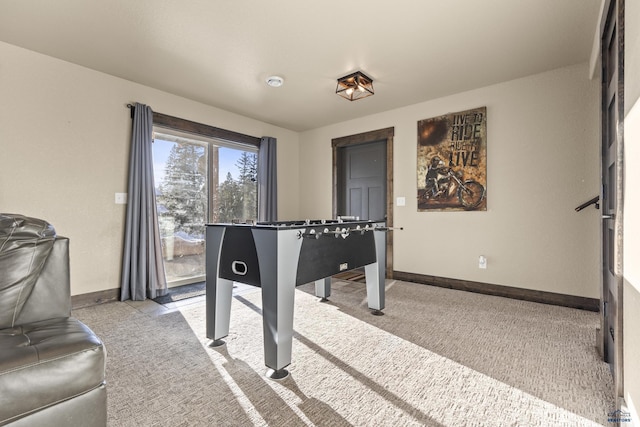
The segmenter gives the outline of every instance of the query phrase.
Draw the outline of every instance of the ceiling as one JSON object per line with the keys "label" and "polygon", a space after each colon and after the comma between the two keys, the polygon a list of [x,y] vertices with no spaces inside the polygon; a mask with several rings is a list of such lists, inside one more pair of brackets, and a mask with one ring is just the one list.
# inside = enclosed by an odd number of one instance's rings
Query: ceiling
{"label": "ceiling", "polygon": [[[0,0],[0,40],[25,48],[291,130],[302,131],[376,113],[589,60],[600,7],[601,0],[353,0],[349,1],[259,0],[24,0],[18,1]],[[359,69],[374,79],[375,95],[351,103],[335,94],[336,79]],[[286,79],[281,88],[267,86],[264,79],[274,74]]]}

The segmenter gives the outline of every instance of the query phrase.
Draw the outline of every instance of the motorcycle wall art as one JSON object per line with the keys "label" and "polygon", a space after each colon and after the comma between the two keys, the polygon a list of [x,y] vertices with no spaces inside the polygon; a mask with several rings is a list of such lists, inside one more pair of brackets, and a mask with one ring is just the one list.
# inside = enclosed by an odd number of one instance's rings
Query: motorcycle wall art
{"label": "motorcycle wall art", "polygon": [[486,145],[486,106],[474,109],[418,121],[417,166],[417,201],[418,211],[486,211],[487,202],[486,191],[487,176],[486,171]]}

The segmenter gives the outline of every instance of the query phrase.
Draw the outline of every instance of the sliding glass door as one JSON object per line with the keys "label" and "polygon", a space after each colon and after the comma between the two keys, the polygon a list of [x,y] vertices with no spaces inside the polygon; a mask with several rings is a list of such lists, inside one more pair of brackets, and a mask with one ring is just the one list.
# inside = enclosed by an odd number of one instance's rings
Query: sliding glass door
{"label": "sliding glass door", "polygon": [[153,153],[156,200],[166,277],[170,287],[203,281],[205,276],[205,224],[209,222],[224,222],[257,220],[257,151],[255,147],[221,141],[157,127],[154,131]]}

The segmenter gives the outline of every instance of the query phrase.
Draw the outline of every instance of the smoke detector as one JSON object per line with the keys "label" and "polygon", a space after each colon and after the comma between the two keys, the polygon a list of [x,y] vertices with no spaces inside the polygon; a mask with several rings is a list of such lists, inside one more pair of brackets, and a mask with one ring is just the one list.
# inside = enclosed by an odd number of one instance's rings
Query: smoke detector
{"label": "smoke detector", "polygon": [[271,76],[266,79],[266,82],[269,86],[274,87],[279,87],[283,85],[284,81],[283,77],[277,76]]}

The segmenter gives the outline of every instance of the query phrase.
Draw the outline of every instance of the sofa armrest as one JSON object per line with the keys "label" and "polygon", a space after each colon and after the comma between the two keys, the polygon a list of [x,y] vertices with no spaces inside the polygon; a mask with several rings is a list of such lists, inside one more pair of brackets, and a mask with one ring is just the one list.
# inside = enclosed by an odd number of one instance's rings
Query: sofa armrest
{"label": "sofa armrest", "polygon": [[47,259],[39,277],[33,289],[20,314],[16,320],[16,324],[22,324],[60,317],[69,317],[71,313],[70,280],[69,251],[69,238],[57,236],[52,250]]}

